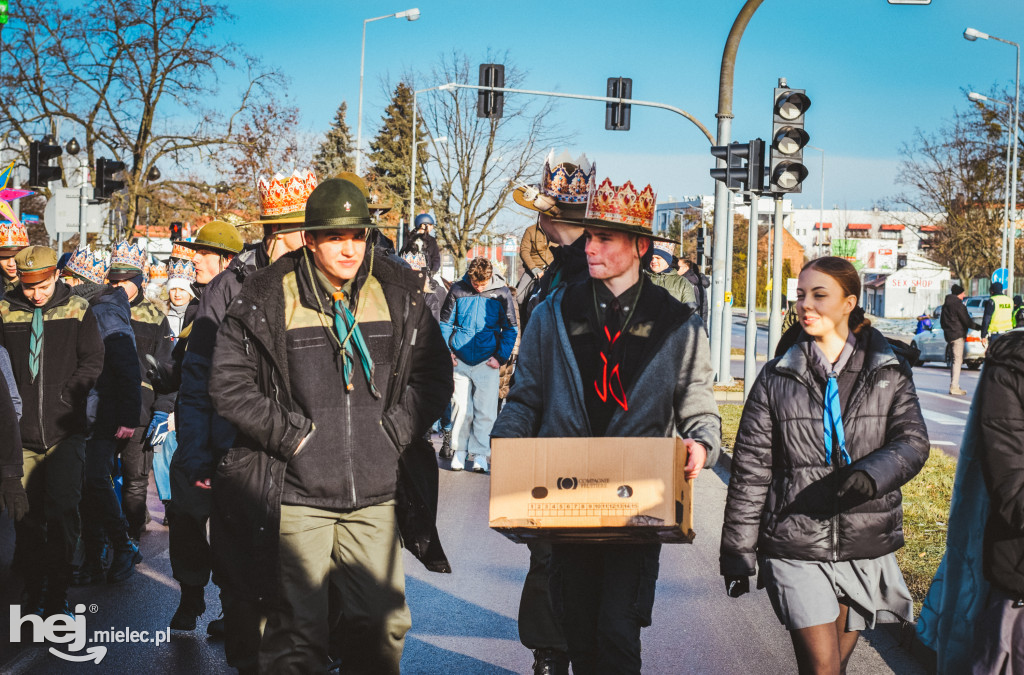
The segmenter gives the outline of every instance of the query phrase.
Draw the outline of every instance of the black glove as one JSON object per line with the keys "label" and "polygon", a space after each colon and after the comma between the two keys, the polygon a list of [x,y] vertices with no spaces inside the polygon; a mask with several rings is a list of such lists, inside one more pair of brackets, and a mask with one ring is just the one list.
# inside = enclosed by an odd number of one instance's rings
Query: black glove
{"label": "black glove", "polygon": [[748,576],[725,576],[724,580],[728,597],[737,598],[749,592],[750,588]]}
{"label": "black glove", "polygon": [[873,479],[866,472],[859,470],[854,470],[847,478],[838,491],[838,496],[842,497],[851,492],[869,499],[873,499],[876,495],[877,489]]}
{"label": "black glove", "polygon": [[29,507],[27,496],[21,481],[21,477],[8,477],[0,480],[0,511],[7,510],[12,518],[16,521],[19,521],[28,513]]}

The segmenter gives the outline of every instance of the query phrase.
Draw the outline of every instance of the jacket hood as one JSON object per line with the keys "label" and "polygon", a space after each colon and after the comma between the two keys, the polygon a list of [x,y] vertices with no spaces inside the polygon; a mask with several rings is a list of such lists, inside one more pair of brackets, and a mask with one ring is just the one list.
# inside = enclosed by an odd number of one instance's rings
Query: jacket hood
{"label": "jacket hood", "polygon": [[[481,293],[502,288],[507,285],[507,283],[504,278],[496,272],[492,272],[491,280]],[[475,293],[476,289],[474,288],[467,272],[462,279]]]}
{"label": "jacket hood", "polygon": [[991,342],[986,353],[986,365],[999,365],[1024,374],[1024,330],[1017,329],[1006,333]]}
{"label": "jacket hood", "polygon": [[[55,284],[55,289],[53,295],[42,308],[46,310],[66,303],[68,299],[72,296],[71,288],[66,284],[59,280]],[[20,284],[12,291],[7,293],[3,298],[9,301],[12,306],[30,312],[37,308],[24,296],[22,287]]]}

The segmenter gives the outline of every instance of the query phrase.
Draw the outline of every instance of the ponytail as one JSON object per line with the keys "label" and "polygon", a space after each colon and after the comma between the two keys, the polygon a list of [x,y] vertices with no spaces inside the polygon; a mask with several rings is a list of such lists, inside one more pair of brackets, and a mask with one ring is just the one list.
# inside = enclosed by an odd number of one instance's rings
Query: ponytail
{"label": "ponytail", "polygon": [[865,310],[858,304],[851,313],[848,319],[848,324],[851,331],[856,335],[871,325],[871,321],[866,318]]}

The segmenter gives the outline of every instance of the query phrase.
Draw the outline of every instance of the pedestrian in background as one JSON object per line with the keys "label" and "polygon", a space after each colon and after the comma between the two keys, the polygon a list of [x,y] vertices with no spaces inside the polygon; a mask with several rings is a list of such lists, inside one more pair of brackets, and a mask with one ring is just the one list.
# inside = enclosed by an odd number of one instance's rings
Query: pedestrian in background
{"label": "pedestrian in background", "polygon": [[432,277],[440,271],[441,259],[440,251],[435,238],[432,233],[435,222],[433,217],[425,212],[416,216],[413,229],[407,238],[399,255],[408,262],[413,269],[425,269],[428,276]]}
{"label": "pedestrian in background", "polygon": [[16,262],[14,258],[18,252],[29,246],[29,240],[27,230],[22,223],[0,222],[0,280],[3,284],[0,288],[0,299],[13,290],[19,284]]}
{"label": "pedestrian in background", "polygon": [[692,285],[696,299],[697,307],[698,312],[704,322],[706,331],[708,320],[708,312],[707,289],[710,285],[710,280],[706,275],[702,274],[697,266],[692,260],[679,258],[678,265],[679,274],[688,280]]}
{"label": "pedestrian in background", "polygon": [[796,308],[804,331],[784,355],[768,363],[758,376],[743,411],[735,447],[721,543],[720,569],[730,598],[749,592],[749,577],[758,574],[758,588],[766,588],[777,617],[790,632],[800,673],[845,673],[860,631],[885,621],[913,619],[912,600],[893,552],[904,545],[900,487],[919,473],[929,454],[928,438],[912,378],[911,365],[897,358],[880,332],[871,327],[858,303],[861,282],[854,266],[843,258],[825,257],[808,262],[800,273]]}
{"label": "pedestrian in background", "polygon": [[659,242],[654,243],[642,260],[644,272],[654,283],[666,289],[673,298],[683,304],[688,304],[697,311],[698,305],[694,287],[684,276],[677,274],[672,266],[675,244],[671,242]]}
{"label": "pedestrian in background", "polygon": [[940,314],[940,325],[943,331],[944,338],[952,354],[951,376],[949,394],[957,396],[964,396],[967,392],[961,388],[959,383],[963,360],[965,341],[969,329],[981,329],[980,325],[971,318],[963,300],[966,294],[964,288],[958,284],[953,284],[949,293],[944,300]]}
{"label": "pedestrian in background", "polygon": [[1004,289],[1002,283],[996,282],[990,285],[990,297],[983,302],[983,316],[981,324],[981,337],[987,348],[989,340],[1015,328],[1015,318],[1013,302],[1010,297],[1004,294]]}
{"label": "pedestrian in background", "polygon": [[990,584],[989,594],[979,615],[974,636],[975,647],[971,672],[975,675],[1024,672],[1024,441],[1024,332],[1015,331],[1006,333],[989,347],[972,408],[981,417],[976,431],[980,437],[975,446],[990,501],[990,507],[984,537],[983,569],[985,578]]}
{"label": "pedestrian in background", "polygon": [[500,367],[508,361],[515,345],[518,331],[514,297],[502,278],[493,272],[491,262],[485,258],[475,258],[470,262],[463,278],[453,284],[441,312],[441,333],[450,350],[454,373],[454,389],[452,431],[452,471],[463,471],[469,453],[474,455],[474,470],[485,473],[489,471],[490,433],[498,411]]}

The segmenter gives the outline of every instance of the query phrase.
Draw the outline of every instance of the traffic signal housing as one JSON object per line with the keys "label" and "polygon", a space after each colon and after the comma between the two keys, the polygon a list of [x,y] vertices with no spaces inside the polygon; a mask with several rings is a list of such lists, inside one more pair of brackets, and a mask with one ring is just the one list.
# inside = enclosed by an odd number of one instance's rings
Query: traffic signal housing
{"label": "traffic signal housing", "polygon": [[29,180],[27,185],[31,187],[46,188],[49,182],[61,179],[63,174],[61,167],[53,167],[49,165],[49,160],[58,157],[62,154],[61,146],[50,143],[50,137],[46,136],[42,141],[31,141],[29,149]]}
{"label": "traffic signal housing", "polygon": [[94,198],[97,200],[105,200],[110,199],[114,192],[122,190],[125,185],[124,181],[114,180],[113,176],[126,168],[125,163],[104,158],[96,159]]}
{"label": "traffic signal housing", "polygon": [[[483,118],[501,118],[503,113],[503,92],[498,92],[478,89],[477,116]],[[479,68],[479,87],[504,88],[504,64],[481,64]]]}
{"label": "traffic signal housing", "polygon": [[733,191],[745,190],[759,193],[763,190],[764,178],[764,156],[765,142],[761,139],[755,139],[745,144],[734,142],[727,146],[712,146],[711,151],[712,155],[726,161],[726,167],[710,169],[711,178],[724,182],[727,188]]}
{"label": "traffic signal housing", "polygon": [[768,192],[776,194],[787,193],[798,193],[802,191],[802,181],[808,176],[808,171],[803,162],[803,148],[809,143],[809,135],[804,128],[805,113],[812,103],[803,90],[778,87],[774,91],[773,128],[771,143]]}
{"label": "traffic signal housing", "polygon": [[[606,102],[605,130],[619,130],[628,131],[630,127],[631,105],[627,103],[617,102]],[[607,97],[611,98],[626,99],[632,99],[632,78],[614,77],[607,80]]]}
{"label": "traffic signal housing", "polygon": [[696,229],[696,263],[698,266],[702,266],[704,261],[706,229],[703,223]]}
{"label": "traffic signal housing", "polygon": [[182,239],[182,233],[183,223],[179,221],[175,221],[170,223],[170,241],[177,241]]}

